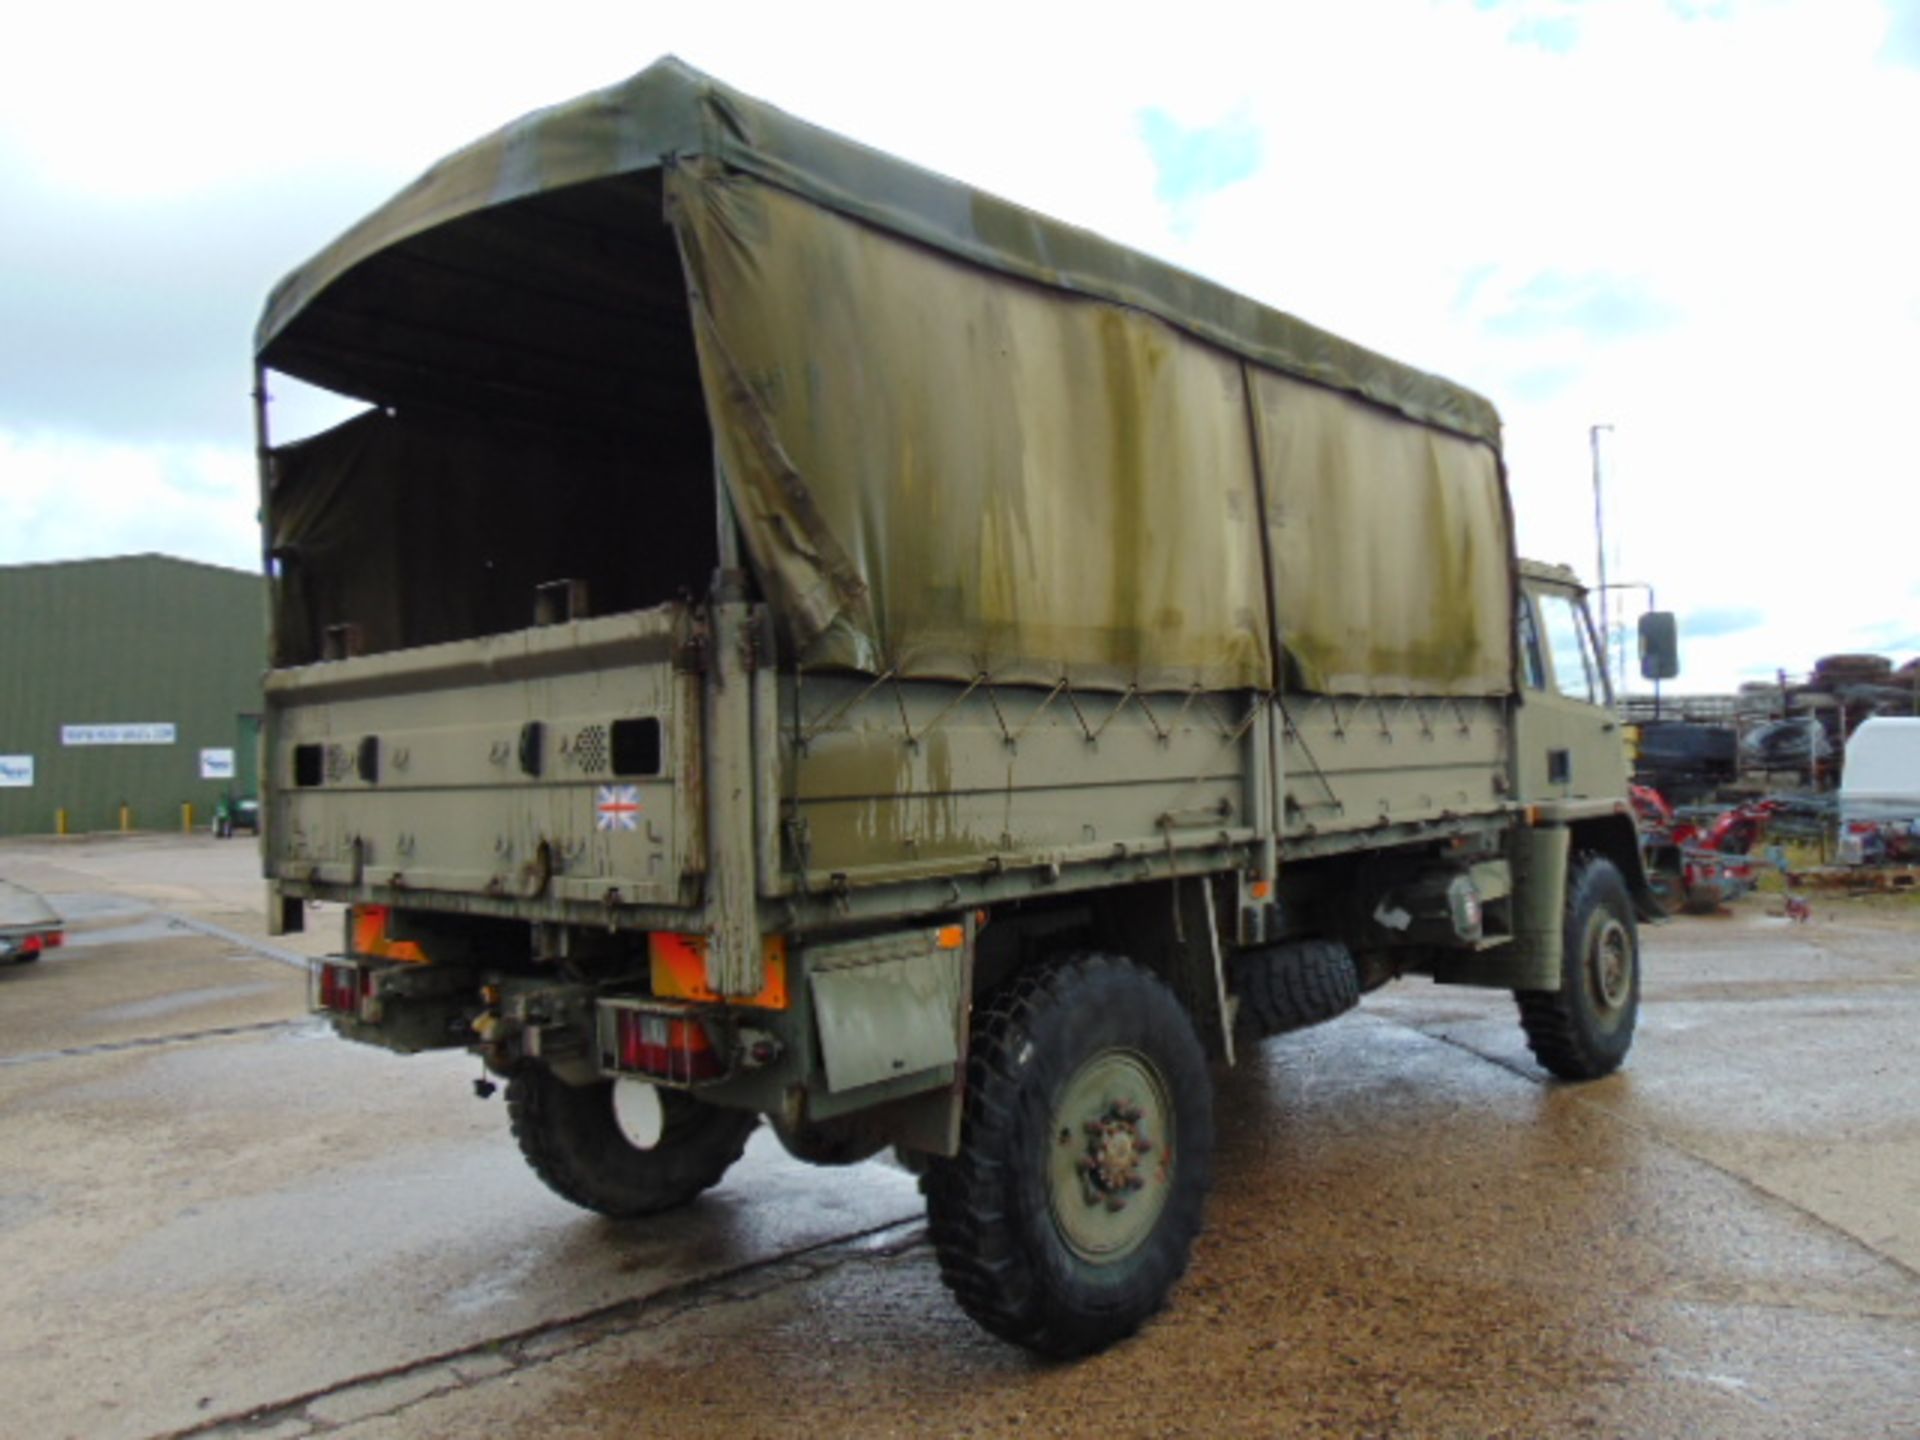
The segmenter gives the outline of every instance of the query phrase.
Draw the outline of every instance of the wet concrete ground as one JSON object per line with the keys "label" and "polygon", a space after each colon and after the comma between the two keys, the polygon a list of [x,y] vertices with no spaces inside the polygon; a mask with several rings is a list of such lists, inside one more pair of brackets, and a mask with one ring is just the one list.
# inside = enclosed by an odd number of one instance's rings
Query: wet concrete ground
{"label": "wet concrete ground", "polygon": [[1045,1366],[976,1332],[941,1291],[909,1179],[883,1164],[816,1172],[792,1164],[763,1135],[724,1185],[686,1213],[633,1230],[582,1215],[546,1193],[518,1161],[499,1101],[475,1103],[465,1056],[394,1059],[337,1042],[302,1018],[304,980],[285,953],[325,949],[334,922],[299,940],[264,940],[246,842],[139,839],[0,847],[0,874],[47,891],[79,917],[68,948],[0,976],[0,1435],[142,1436],[205,1427],[225,1434],[398,1436],[727,1434],[1914,1437],[1920,1427],[1920,909],[1816,902],[1813,923],[1790,927],[1758,902],[1649,931],[1642,1035],[1624,1073],[1586,1088],[1549,1084],[1531,1062],[1506,998],[1407,982],[1372,996],[1357,1015],[1268,1045],[1220,1083],[1217,1189],[1193,1269],[1169,1313],[1129,1344],[1077,1366]]}

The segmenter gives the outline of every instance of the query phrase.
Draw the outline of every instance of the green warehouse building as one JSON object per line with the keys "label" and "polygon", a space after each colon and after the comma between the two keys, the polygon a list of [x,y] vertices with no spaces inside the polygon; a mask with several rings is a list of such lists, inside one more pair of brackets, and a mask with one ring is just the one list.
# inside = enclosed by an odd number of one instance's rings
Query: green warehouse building
{"label": "green warehouse building", "polygon": [[252,775],[251,759],[240,754],[257,711],[266,652],[266,585],[261,575],[151,554],[126,557],[0,567],[0,835],[50,834],[63,823],[74,833],[120,829],[123,821],[140,830],[179,829],[189,804],[196,824],[204,825],[227,788]]}

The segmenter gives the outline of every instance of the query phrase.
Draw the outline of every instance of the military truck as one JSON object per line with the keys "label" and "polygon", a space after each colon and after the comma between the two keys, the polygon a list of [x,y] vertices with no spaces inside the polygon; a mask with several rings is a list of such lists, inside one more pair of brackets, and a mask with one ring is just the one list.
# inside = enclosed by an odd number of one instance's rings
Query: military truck
{"label": "military truck", "polygon": [[[1209,1072],[1261,1038],[1333,1018],[1398,975],[1513,991],[1533,1054],[1556,1077],[1604,1076],[1628,1053],[1639,995],[1636,902],[1646,903],[1620,744],[1575,577],[1516,560],[1496,411],[1485,401],[1168,265],[813,127],[667,59],[620,85],[527,117],[439,163],[277,287],[257,331],[265,560],[273,596],[262,841],[274,926],[297,930],[310,901],[350,906],[342,951],[316,969],[314,1000],[346,1037],[405,1052],[468,1046],[506,1083],[512,1131],[532,1168],[561,1197],[610,1216],[643,1217],[686,1204],[721,1178],[762,1119],[801,1160],[849,1164],[890,1146],[921,1174],[939,1266],[959,1305],[991,1332],[1050,1355],[1084,1354],[1126,1336],[1165,1303],[1201,1224],[1214,1136]],[[321,435],[275,444],[266,421],[271,374],[365,401],[366,410]]]}

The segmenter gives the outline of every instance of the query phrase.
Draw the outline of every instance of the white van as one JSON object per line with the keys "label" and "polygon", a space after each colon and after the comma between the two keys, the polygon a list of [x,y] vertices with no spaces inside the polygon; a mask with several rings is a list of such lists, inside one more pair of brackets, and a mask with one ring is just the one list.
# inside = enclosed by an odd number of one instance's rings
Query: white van
{"label": "white van", "polygon": [[1913,864],[1920,859],[1920,718],[1876,717],[1863,722],[1847,743],[1839,800],[1839,862],[1848,865],[1896,863]]}
{"label": "white van", "polygon": [[1842,828],[1853,822],[1873,823],[1920,819],[1920,718],[1875,717],[1862,722],[1847,742],[1839,798]]}

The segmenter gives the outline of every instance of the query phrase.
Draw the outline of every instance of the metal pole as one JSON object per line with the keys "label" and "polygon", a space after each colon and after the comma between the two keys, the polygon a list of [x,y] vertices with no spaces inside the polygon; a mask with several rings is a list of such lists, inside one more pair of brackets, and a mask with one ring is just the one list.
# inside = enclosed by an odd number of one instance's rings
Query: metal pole
{"label": "metal pole", "polygon": [[252,394],[257,480],[261,521],[262,573],[270,578],[273,574],[271,528],[269,521],[271,514],[273,467],[269,421],[269,406],[271,402],[267,381],[267,370],[264,364],[256,363],[254,370],[254,384]]}
{"label": "metal pole", "polygon": [[1603,423],[1590,426],[1590,441],[1596,534],[1598,591],[1600,603],[1601,659],[1608,692],[1612,691],[1613,642],[1611,632],[1607,584],[1600,434],[1602,430],[1612,430],[1612,425]]}

